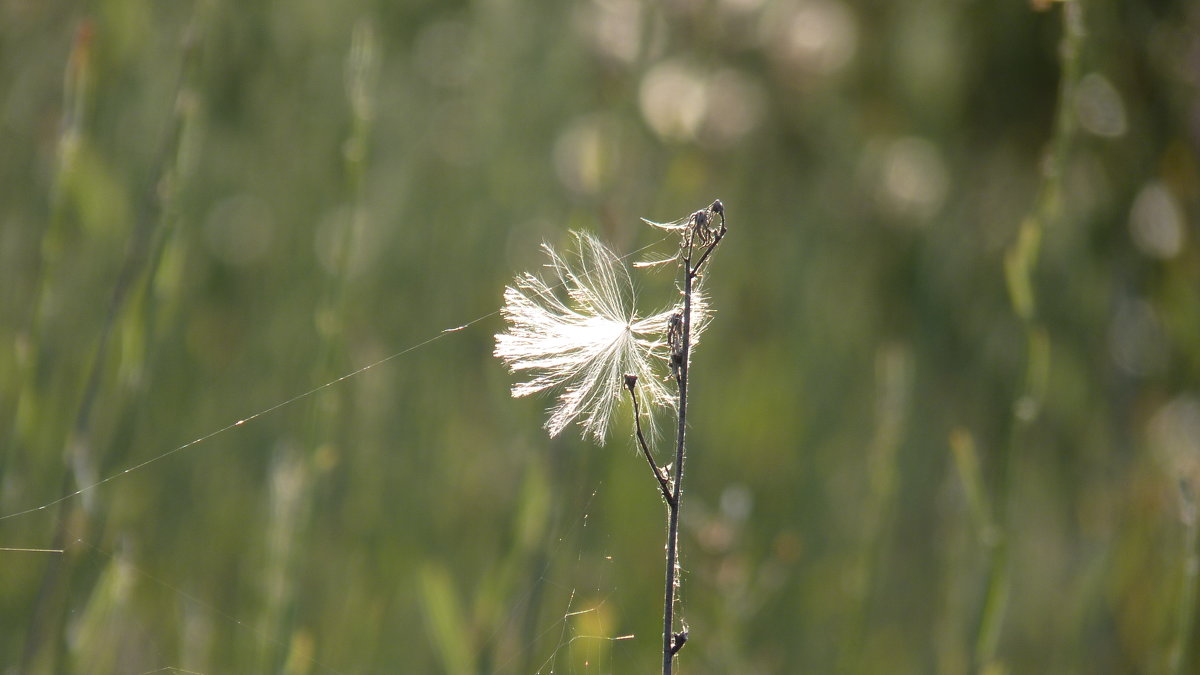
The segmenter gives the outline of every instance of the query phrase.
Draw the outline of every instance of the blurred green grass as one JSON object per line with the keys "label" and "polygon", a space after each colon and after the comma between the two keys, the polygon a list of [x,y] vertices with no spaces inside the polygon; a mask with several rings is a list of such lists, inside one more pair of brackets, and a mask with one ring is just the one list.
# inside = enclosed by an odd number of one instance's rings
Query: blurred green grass
{"label": "blurred green grass", "polygon": [[[625,252],[655,241],[637,218],[674,219],[721,197],[732,228],[707,282],[718,314],[694,358],[682,611],[693,637],[680,657],[684,672],[1188,672],[1195,667],[1195,496],[1200,486],[1200,179],[1196,66],[1200,15],[1188,1],[1076,5],[1084,30],[1063,66],[1064,6],[926,1],[893,5],[831,0],[521,3],[97,2],[0,3],[0,517],[42,505],[149,459],[155,462],[46,509],[0,520],[0,547],[66,547],[64,556],[0,552],[0,668],[5,672],[581,672],[647,672],[657,660],[663,526],[660,503],[631,443],[544,438],[541,401],[509,398],[510,377],[490,355],[499,318],[488,318],[184,450],[163,453],[498,309],[505,282],[542,263],[536,245],[585,227]],[[648,279],[642,295],[670,294],[669,279]],[[1018,236],[1032,218],[1039,236]]]}

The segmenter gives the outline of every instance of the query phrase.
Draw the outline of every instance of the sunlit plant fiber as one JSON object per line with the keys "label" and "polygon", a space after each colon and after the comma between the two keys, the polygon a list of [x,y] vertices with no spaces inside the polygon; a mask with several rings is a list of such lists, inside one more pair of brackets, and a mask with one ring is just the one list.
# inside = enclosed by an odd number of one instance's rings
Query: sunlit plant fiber
{"label": "sunlit plant fiber", "polygon": [[[573,247],[568,258],[547,244],[543,246],[553,274],[548,281],[526,272],[505,289],[503,315],[510,327],[496,336],[495,355],[504,360],[514,373],[528,373],[531,379],[513,384],[512,395],[520,397],[553,389],[559,391],[557,402],[551,407],[545,427],[552,438],[572,422],[578,420],[585,435],[603,444],[611,417],[622,394],[622,377],[627,374],[637,375],[647,400],[658,407],[674,407],[675,396],[665,385],[671,356],[666,337],[670,320],[679,309],[674,306],[643,318],[636,313],[632,278],[621,260],[603,243],[589,233],[572,232]],[[707,322],[707,308],[703,295],[696,291],[693,295],[693,344]],[[655,415],[643,410],[642,420],[653,429]]]}
{"label": "sunlit plant fiber", "polygon": [[[678,632],[674,628],[679,565],[678,535],[685,450],[689,353],[708,319],[708,308],[699,289],[702,269],[726,233],[724,205],[718,200],[707,207],[675,222],[661,223],[645,220],[647,224],[679,236],[679,252],[666,259],[636,265],[643,268],[676,263],[681,271],[681,301],[674,307],[640,319],[633,308],[633,285],[629,273],[617,256],[591,235],[573,232],[577,265],[543,245],[559,283],[554,286],[528,272],[505,290],[504,316],[510,325],[508,331],[497,335],[495,355],[505,361],[513,372],[530,371],[533,379],[513,385],[512,393],[518,397],[555,388],[561,390],[557,404],[550,408],[546,428],[553,437],[577,417],[586,434],[602,444],[622,386],[628,392],[634,410],[635,438],[668,507],[662,673],[671,674],[675,655],[689,639],[686,621]],[[654,407],[674,406],[678,421],[674,461],[662,467],[655,459],[643,431],[643,418],[652,426],[654,415],[639,404],[639,382],[645,399]],[[673,378],[678,391],[674,398],[663,382]],[[665,362],[669,373],[664,377],[654,371]]]}

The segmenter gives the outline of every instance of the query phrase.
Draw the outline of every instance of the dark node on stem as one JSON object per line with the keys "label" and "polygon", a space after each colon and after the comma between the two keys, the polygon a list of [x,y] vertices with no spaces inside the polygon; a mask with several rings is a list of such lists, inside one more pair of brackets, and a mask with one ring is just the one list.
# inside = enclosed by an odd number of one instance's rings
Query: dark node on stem
{"label": "dark node on stem", "polygon": [[624,382],[626,389],[632,392],[638,380],[638,376],[635,374],[624,374]]}
{"label": "dark node on stem", "polygon": [[673,356],[682,351],[683,329],[683,316],[681,311],[675,311],[668,320],[667,342]]}
{"label": "dark node on stem", "polygon": [[709,211],[719,217],[721,222],[719,228],[714,228],[716,231],[717,239],[725,233],[726,229],[723,203],[717,198],[709,208]]}
{"label": "dark node on stem", "polygon": [[673,634],[670,652],[672,656],[677,653],[684,645],[688,639],[688,630],[685,626],[682,630]]}
{"label": "dark node on stem", "polygon": [[[706,209],[693,213],[690,219],[690,229],[685,235],[683,246],[685,253],[690,254],[692,247],[698,245],[709,249],[704,253],[705,257],[725,233],[724,205],[717,199]],[[715,225],[715,217],[720,217],[720,225]],[[690,259],[690,255],[685,256]]]}
{"label": "dark node on stem", "polygon": [[[726,228],[723,203],[718,199],[705,211],[694,214],[692,218],[692,226],[685,238],[682,256],[685,266],[685,275],[691,278],[698,277],[702,267],[727,232]],[[692,247],[697,241],[703,249],[694,265],[692,263]],[[714,224],[714,218],[708,214],[712,214],[720,218],[719,226]]]}
{"label": "dark node on stem", "polygon": [[683,361],[683,343],[684,325],[682,312],[678,311],[671,315],[668,321],[667,339],[668,347],[670,351],[669,364],[672,376],[678,378]]}

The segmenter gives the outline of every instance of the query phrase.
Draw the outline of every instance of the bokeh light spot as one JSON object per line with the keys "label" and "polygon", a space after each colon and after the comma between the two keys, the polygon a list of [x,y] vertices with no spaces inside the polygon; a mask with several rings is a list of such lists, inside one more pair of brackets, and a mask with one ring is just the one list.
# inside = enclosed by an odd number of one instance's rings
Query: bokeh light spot
{"label": "bokeh light spot", "polygon": [[639,101],[642,114],[647,123],[656,134],[665,139],[679,141],[686,141],[694,139],[706,114],[707,100],[706,84],[702,75],[692,66],[683,62],[671,60],[657,64],[644,76],[639,93]]}
{"label": "bokeh light spot", "polygon": [[1090,73],[1079,82],[1075,94],[1075,107],[1078,121],[1084,129],[1098,136],[1113,138],[1123,136],[1128,128],[1124,104],[1118,92],[1108,79],[1097,73]]}
{"label": "bokeh light spot", "polygon": [[798,4],[781,22],[767,24],[766,29],[772,36],[769,40],[773,45],[773,56],[781,65],[799,75],[832,75],[844,68],[853,58],[858,48],[858,27],[855,17],[847,5],[837,2],[814,1]]}
{"label": "bokeh light spot", "polygon": [[1183,212],[1177,200],[1168,188],[1160,182],[1154,181],[1145,186],[1138,194],[1134,201],[1131,211],[1129,225],[1132,238],[1138,249],[1148,256],[1161,259],[1168,259],[1177,255],[1183,246],[1185,235]]}
{"label": "bokeh light spot", "polygon": [[1183,394],[1172,399],[1160,407],[1150,419],[1147,425],[1147,434],[1150,446],[1171,476],[1188,489],[1191,503],[1184,503],[1183,514],[1186,520],[1196,518],[1195,498],[1200,491],[1200,400],[1193,394]]}
{"label": "bokeh light spot", "polygon": [[636,61],[642,49],[643,33],[641,4],[636,0],[595,0],[579,7],[574,17],[576,28],[596,53],[609,60],[628,65]]}
{"label": "bokeh light spot", "polygon": [[886,208],[896,215],[921,219],[930,217],[940,208],[947,194],[949,183],[949,175],[940,152],[936,146],[928,140],[917,137],[904,137],[891,142],[883,154],[879,186],[881,201]]}

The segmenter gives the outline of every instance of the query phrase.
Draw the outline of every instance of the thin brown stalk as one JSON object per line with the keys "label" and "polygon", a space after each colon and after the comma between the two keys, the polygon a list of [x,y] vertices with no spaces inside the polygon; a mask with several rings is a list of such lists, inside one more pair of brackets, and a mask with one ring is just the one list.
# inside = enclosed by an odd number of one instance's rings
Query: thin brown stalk
{"label": "thin brown stalk", "polygon": [[633,404],[636,435],[640,448],[654,475],[659,484],[662,494],[669,506],[675,503],[666,469],[658,466],[649,449],[641,425],[639,401],[636,392],[637,375],[627,374],[625,378],[625,385],[630,394]]}
{"label": "thin brown stalk", "polygon": [[[674,478],[671,497],[668,501],[669,513],[664,608],[663,653],[663,675],[670,675],[673,670],[673,658],[689,638],[686,623],[680,631],[674,632],[674,608],[678,586],[679,552],[678,538],[684,470],[687,412],[688,373],[691,339],[692,294],[694,285],[702,267],[726,233],[723,204],[717,199],[708,209],[694,213],[684,235],[680,259],[683,269],[683,301],[681,334],[673,347],[672,354],[679,394]],[[705,247],[695,264],[692,263],[697,237]],[[714,217],[720,217],[721,227],[715,233],[708,229]]]}

